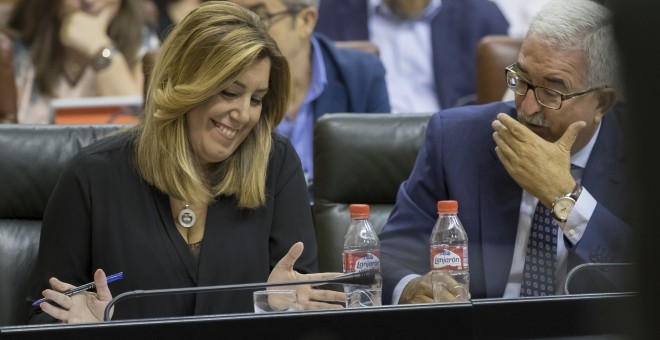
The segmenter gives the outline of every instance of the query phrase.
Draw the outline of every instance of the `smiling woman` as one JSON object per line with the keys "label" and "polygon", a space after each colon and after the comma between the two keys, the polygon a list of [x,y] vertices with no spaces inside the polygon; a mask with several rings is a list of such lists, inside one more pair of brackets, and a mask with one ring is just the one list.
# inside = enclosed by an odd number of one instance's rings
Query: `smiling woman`
{"label": "smiling woman", "polygon": [[190,141],[194,151],[197,163],[203,168],[212,168],[213,164],[224,161],[233,154],[257,123],[261,115],[262,101],[268,89],[268,82],[270,67],[270,59],[263,58],[252,65],[233,83],[218,95],[211,98],[191,111],[187,116],[187,122],[190,133]]}
{"label": "smiling woman", "polygon": [[[338,275],[334,273],[306,274],[317,270],[316,245],[306,185],[299,159],[290,143],[272,132],[283,116],[290,97],[290,80],[288,64],[258,17],[251,12],[229,2],[208,2],[195,10],[175,27],[164,44],[152,72],[141,122],[129,130],[99,142],[82,151],[70,164],[53,193],[44,218],[37,269],[35,297],[42,294],[60,306],[44,302],[34,312],[31,322],[92,322],[102,320],[103,310],[114,294],[141,289],[188,287],[256,282],[318,279]],[[164,297],[155,300],[142,300],[115,307],[113,319],[248,312],[253,310],[251,291]],[[343,293],[313,289],[307,284],[297,287],[300,309],[337,308],[335,302],[344,302]],[[69,297],[61,292],[93,279],[97,288],[96,295],[88,292]],[[111,295],[103,270],[124,273],[125,279],[112,285]],[[97,269],[92,278],[90,268]]]}
{"label": "smiling woman", "polygon": [[[271,132],[283,117],[290,94],[290,78],[288,64],[256,16],[248,12],[244,14],[254,21],[253,26],[227,19],[220,21],[204,6],[193,16],[175,27],[162,48],[160,58],[154,67],[150,83],[155,85],[148,89],[143,122],[139,128],[140,135],[137,150],[138,167],[146,180],[175,197],[196,205],[206,205],[218,194],[236,195],[241,206],[252,209],[265,202],[264,178],[271,145]],[[216,179],[213,186],[209,186],[207,180],[200,176],[198,158],[194,153],[201,152],[196,120],[199,113],[215,107],[214,103],[223,99],[234,106],[248,98],[257,99],[264,102],[256,108],[261,115],[251,129],[243,129],[246,135],[224,159],[208,160],[202,155],[202,162],[219,163],[205,174]],[[217,123],[222,119],[226,126],[234,129],[244,124],[231,117],[221,117],[216,113],[206,113],[208,124]],[[267,59],[259,74],[255,74],[254,64]],[[171,158],[161,157],[160,153],[163,147],[175,156]],[[249,90],[244,82],[248,77],[252,83]],[[230,113],[230,105],[224,115]],[[169,133],[177,137],[168,138]]]}

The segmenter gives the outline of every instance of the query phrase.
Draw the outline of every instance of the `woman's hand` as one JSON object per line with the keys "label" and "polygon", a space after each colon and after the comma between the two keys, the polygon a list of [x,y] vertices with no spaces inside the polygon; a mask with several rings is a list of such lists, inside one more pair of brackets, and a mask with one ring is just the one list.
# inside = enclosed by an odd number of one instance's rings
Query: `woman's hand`
{"label": "woman's hand", "polygon": [[99,51],[105,47],[111,46],[112,42],[107,33],[109,25],[114,15],[113,10],[109,8],[104,8],[99,15],[93,15],[79,10],[71,13],[65,16],[62,22],[59,34],[62,45],[77,51],[86,57],[91,58],[96,55]]}
{"label": "woman's hand", "polygon": [[[299,310],[324,309],[340,309],[345,303],[345,294],[342,292],[338,292],[330,290],[314,289],[309,285],[298,285],[287,287],[278,287],[278,289],[291,289],[297,291]],[[342,275],[342,273],[329,273],[301,274],[294,270],[293,266],[304,250],[303,242],[297,242],[291,247],[289,251],[276,265],[269,276],[268,282],[277,282],[326,279]]]}
{"label": "woman's hand", "polygon": [[83,292],[70,296],[66,296],[63,292],[75,287],[63,282],[54,277],[49,280],[52,289],[47,289],[42,292],[43,296],[57,303],[59,307],[47,302],[42,302],[39,306],[44,312],[59,320],[64,323],[79,323],[98,322],[103,321],[103,316],[105,308],[112,299],[112,295],[108,287],[105,273],[99,268],[94,274],[94,282],[96,286],[96,293],[90,292]]}

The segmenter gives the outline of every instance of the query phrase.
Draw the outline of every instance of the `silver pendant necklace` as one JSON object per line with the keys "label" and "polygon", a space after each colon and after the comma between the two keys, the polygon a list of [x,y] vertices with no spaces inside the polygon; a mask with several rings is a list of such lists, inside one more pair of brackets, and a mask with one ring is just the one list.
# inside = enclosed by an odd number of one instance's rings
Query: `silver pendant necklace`
{"label": "silver pendant necklace", "polygon": [[178,217],[178,221],[181,226],[185,228],[189,228],[193,226],[195,223],[196,219],[196,215],[194,211],[190,209],[188,204],[185,204],[185,207],[179,213]]}

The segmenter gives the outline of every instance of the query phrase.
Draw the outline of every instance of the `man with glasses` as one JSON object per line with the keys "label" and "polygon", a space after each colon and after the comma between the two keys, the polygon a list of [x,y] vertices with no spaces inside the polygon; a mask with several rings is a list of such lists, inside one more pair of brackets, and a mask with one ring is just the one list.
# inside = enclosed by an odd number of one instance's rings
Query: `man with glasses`
{"label": "man with glasses", "polygon": [[269,33],[274,39],[290,63],[293,83],[293,99],[285,118],[277,128],[277,132],[289,138],[300,156],[304,172],[311,190],[313,179],[313,152],[312,148],[314,123],[322,114],[340,112],[375,113],[390,113],[390,107],[388,94],[385,81],[385,70],[379,59],[374,55],[364,52],[342,48],[336,48],[331,41],[314,30],[318,17],[319,0],[232,0],[233,2],[249,9],[259,15],[269,28]]}
{"label": "man with glasses", "polygon": [[[583,263],[630,262],[632,253],[630,220],[632,203],[630,179],[627,175],[630,158],[624,143],[624,117],[617,104],[617,63],[609,10],[589,0],[552,0],[534,18],[524,42],[517,62],[506,69],[503,79],[516,94],[515,102],[497,103],[451,109],[436,113],[429,122],[425,139],[410,177],[400,188],[395,207],[380,235],[384,283],[383,303],[420,303],[433,301],[432,278],[430,274],[429,237],[437,217],[436,201],[449,199],[458,201],[458,214],[468,234],[469,250],[470,293],[472,298],[483,298],[555,295],[564,293],[564,283],[570,270]],[[594,270],[571,283],[571,292],[599,292],[619,289],[626,279],[619,270]],[[447,284],[449,293],[441,301],[457,299],[452,284]]]}

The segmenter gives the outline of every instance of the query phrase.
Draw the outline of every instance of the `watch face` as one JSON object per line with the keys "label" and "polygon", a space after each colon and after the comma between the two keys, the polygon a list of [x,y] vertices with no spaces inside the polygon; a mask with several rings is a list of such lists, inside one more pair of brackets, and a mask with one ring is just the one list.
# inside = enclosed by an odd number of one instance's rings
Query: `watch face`
{"label": "watch face", "polygon": [[111,64],[113,55],[113,50],[110,48],[104,48],[92,61],[92,67],[97,71],[103,70]]}
{"label": "watch face", "polygon": [[570,213],[575,204],[575,200],[569,197],[564,197],[557,199],[554,203],[552,208],[552,212],[555,218],[561,222],[565,222],[567,220]]}

